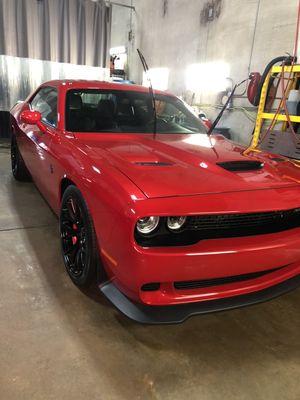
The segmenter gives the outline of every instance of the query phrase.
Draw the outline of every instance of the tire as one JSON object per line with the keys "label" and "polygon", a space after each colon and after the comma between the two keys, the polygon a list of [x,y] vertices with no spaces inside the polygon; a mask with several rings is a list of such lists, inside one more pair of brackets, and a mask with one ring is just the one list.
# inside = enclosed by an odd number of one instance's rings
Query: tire
{"label": "tire", "polygon": [[60,232],[61,246],[64,263],[68,274],[75,285],[83,288],[87,288],[96,281],[98,269],[103,277],[103,269],[100,262],[96,236],[92,219],[85,201],[79,189],[76,186],[72,185],[67,187],[63,195],[59,220]]}
{"label": "tire", "polygon": [[14,177],[17,181],[23,181],[23,182],[32,180],[29,172],[25,165],[24,161],[20,153],[15,136],[13,134],[11,141],[11,163],[12,173]]}

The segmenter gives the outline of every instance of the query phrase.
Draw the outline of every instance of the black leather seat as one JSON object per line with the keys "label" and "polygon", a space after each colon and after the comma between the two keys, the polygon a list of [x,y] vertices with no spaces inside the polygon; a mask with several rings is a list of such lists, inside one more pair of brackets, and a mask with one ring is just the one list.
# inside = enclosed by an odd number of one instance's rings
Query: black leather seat
{"label": "black leather seat", "polygon": [[83,104],[81,96],[78,94],[73,93],[69,96],[68,101],[67,123],[67,126],[68,130],[73,131],[79,131],[81,130],[82,118],[82,112]]}
{"label": "black leather seat", "polygon": [[107,100],[100,100],[98,104],[97,111],[97,115],[96,122],[97,130],[103,130],[107,129],[110,130],[116,128],[117,124],[116,125],[115,112],[115,105],[113,101],[109,100],[105,99]]}
{"label": "black leather seat", "polygon": [[135,125],[136,123],[135,119],[134,114],[133,108],[130,103],[124,102],[122,102],[118,104],[118,108],[117,119],[118,123],[124,125]]}

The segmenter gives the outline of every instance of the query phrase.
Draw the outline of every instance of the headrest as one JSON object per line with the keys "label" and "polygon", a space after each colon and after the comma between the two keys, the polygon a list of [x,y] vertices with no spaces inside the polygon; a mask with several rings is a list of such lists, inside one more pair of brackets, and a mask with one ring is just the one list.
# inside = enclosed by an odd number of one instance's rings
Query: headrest
{"label": "headrest", "polygon": [[113,101],[111,100],[100,100],[98,104],[98,113],[101,114],[102,117],[113,117],[114,113],[115,106]]}
{"label": "headrest", "polygon": [[128,115],[132,115],[133,114],[132,107],[130,103],[119,103],[118,106],[118,112],[122,114]]}
{"label": "headrest", "polygon": [[69,109],[72,110],[81,110],[83,105],[81,96],[78,94],[71,94],[69,98]]}

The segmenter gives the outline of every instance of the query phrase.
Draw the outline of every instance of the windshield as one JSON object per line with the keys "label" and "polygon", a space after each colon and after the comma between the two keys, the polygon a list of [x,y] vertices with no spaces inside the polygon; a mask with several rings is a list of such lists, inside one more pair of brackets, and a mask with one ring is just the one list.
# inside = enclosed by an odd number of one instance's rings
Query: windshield
{"label": "windshield", "polygon": [[[149,94],[132,91],[116,90],[84,90],[81,89],[77,90],[69,90],[67,94],[66,105],[66,130],[73,132],[104,132],[127,133],[153,133],[154,127],[154,121],[153,102]],[[206,133],[205,129],[199,118],[192,113],[184,104],[183,102],[175,97],[164,95],[155,95],[156,110],[157,116],[156,133],[180,134],[185,133]]]}

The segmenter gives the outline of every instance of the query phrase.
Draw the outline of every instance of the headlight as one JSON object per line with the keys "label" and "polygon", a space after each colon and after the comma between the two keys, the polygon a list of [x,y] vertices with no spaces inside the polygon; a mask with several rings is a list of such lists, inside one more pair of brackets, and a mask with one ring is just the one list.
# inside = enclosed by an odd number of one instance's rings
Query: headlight
{"label": "headlight", "polygon": [[138,220],[137,223],[136,228],[137,226],[137,231],[142,234],[149,234],[154,231],[157,227],[159,223],[159,217],[155,216],[152,216],[148,217],[144,217]]}
{"label": "headlight", "polygon": [[170,230],[174,231],[178,230],[183,226],[186,221],[186,217],[184,216],[177,216],[175,217],[168,217],[167,221],[167,225]]}

